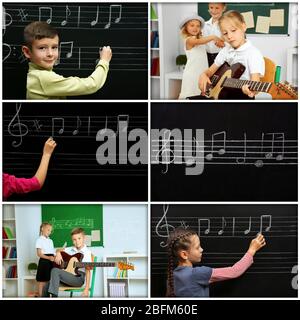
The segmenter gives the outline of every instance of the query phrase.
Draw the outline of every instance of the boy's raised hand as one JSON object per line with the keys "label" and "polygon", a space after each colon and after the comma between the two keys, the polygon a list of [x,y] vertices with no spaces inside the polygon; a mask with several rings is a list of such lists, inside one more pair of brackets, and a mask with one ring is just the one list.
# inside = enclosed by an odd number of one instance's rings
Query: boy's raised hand
{"label": "boy's raised hand", "polygon": [[110,47],[111,46],[104,46],[100,52],[99,51],[100,55],[100,59],[106,60],[107,62],[111,62],[110,61],[112,57],[112,51]]}
{"label": "boy's raised hand", "polygon": [[266,242],[264,236],[262,234],[258,234],[256,238],[252,240],[249,247],[248,252],[249,253],[254,256],[256,252],[260,250],[260,249],[266,245]]}
{"label": "boy's raised hand", "polygon": [[56,142],[54,141],[52,137],[51,137],[49,138],[48,138],[44,145],[43,152],[44,155],[50,155],[50,157],[53,152],[56,146]]}

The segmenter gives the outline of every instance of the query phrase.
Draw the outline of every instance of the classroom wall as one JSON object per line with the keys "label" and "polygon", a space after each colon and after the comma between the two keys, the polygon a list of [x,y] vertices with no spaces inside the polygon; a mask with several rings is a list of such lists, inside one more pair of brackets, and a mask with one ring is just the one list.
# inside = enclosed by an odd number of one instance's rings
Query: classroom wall
{"label": "classroom wall", "polygon": [[[297,20],[297,3],[290,3],[289,20],[289,28],[290,36],[282,35],[247,35],[248,39],[261,51],[263,55],[273,60],[276,64],[281,66],[281,81],[286,81],[286,76],[287,54],[287,49],[297,46],[298,29]],[[173,69],[171,71],[169,67],[164,69],[165,73],[176,70],[175,60],[177,55],[184,53],[182,42],[179,32],[179,24],[183,17],[187,16],[190,13],[197,13],[197,3],[178,3],[174,4],[164,3],[162,13],[162,20],[164,30],[163,35],[166,40],[164,43],[164,59],[173,61]],[[174,41],[178,43],[178,52],[168,52],[169,45],[168,42],[173,42]],[[175,7],[178,13],[174,14],[174,9]],[[171,9],[172,14],[169,13]]]}
{"label": "classroom wall", "polygon": [[[102,261],[102,255],[119,254],[125,251],[137,251],[138,254],[147,255],[147,206],[143,205],[103,205],[103,219],[104,241],[104,247],[92,247],[92,253],[98,257],[98,261]],[[20,266],[19,272],[24,275],[27,274],[27,266],[29,262],[38,261],[35,252],[35,242],[38,236],[39,228],[41,221],[41,205],[16,205],[15,208],[17,228],[17,235],[19,250],[18,255]],[[103,270],[99,267],[97,270],[94,294],[94,298],[103,296]]]}

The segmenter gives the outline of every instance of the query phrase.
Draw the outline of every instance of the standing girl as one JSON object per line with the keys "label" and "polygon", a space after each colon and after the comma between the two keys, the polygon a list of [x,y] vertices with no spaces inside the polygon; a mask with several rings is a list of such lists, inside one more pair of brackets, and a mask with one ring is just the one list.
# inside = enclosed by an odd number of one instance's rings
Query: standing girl
{"label": "standing girl", "polygon": [[[206,21],[203,33],[204,36],[215,35],[219,37],[220,39],[222,36],[221,31],[219,27],[219,20],[226,9],[226,4],[224,3],[209,3],[208,6],[208,11],[211,16],[211,18],[207,21]],[[206,44],[206,48],[209,67],[213,64],[216,57],[220,51],[223,46],[224,48],[224,42],[223,40],[219,42],[218,43],[218,47],[214,42],[210,42]]]}
{"label": "standing girl", "polygon": [[211,35],[206,37],[202,37],[201,29],[203,29],[205,22],[203,18],[195,14],[193,14],[183,20],[180,24],[181,33],[184,39],[184,48],[187,58],[187,63],[184,70],[182,81],[181,91],[178,99],[185,99],[188,97],[196,96],[201,94],[198,85],[198,80],[199,76],[204,70],[208,68],[208,63],[207,56],[205,48],[205,44],[211,41],[217,42],[222,40],[215,35]]}
{"label": "standing girl", "polygon": [[261,234],[251,241],[249,248],[245,255],[236,263],[232,267],[218,268],[212,268],[204,266],[198,267],[193,267],[193,264],[201,261],[203,250],[200,245],[200,240],[196,232],[182,228],[178,228],[171,233],[168,242],[168,285],[167,296],[186,297],[209,297],[209,284],[215,282],[236,278],[243,274],[251,265],[253,262],[253,257],[257,251],[261,249],[266,243],[264,238]]}
{"label": "standing girl", "polygon": [[36,279],[38,283],[38,288],[39,296],[42,297],[43,289],[45,285],[50,279],[51,270],[53,266],[54,257],[55,251],[54,247],[53,242],[49,237],[52,231],[52,225],[47,222],[43,222],[40,227],[40,235],[36,242],[37,256],[40,258],[37,271]]}
{"label": "standing girl", "polygon": [[[240,63],[246,68],[240,79],[245,80],[260,81],[260,77],[264,77],[265,67],[264,58],[258,49],[253,46],[250,41],[246,39],[246,24],[242,14],[234,10],[225,12],[219,20],[219,25],[224,39],[230,45],[224,47],[217,56],[212,66],[201,74],[199,80],[199,87],[204,94],[206,91],[207,84],[211,84],[210,78],[219,68],[226,61],[230,66],[236,63]],[[236,99],[247,99],[248,97],[253,98],[255,94],[255,92],[250,91],[248,85],[243,85],[241,90],[235,89],[225,98]]]}

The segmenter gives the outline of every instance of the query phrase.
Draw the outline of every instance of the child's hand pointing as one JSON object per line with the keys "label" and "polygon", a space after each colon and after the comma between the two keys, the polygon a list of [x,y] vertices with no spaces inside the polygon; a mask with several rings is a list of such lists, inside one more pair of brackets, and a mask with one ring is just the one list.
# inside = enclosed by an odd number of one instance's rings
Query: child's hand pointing
{"label": "child's hand pointing", "polygon": [[249,253],[253,256],[254,256],[256,252],[266,245],[265,239],[263,235],[262,234],[258,234],[258,236],[254,239],[251,242],[249,247],[248,252]]}
{"label": "child's hand pointing", "polygon": [[106,60],[107,62],[111,62],[110,61],[112,57],[112,51],[110,47],[111,46],[104,46],[100,52],[100,59]]}

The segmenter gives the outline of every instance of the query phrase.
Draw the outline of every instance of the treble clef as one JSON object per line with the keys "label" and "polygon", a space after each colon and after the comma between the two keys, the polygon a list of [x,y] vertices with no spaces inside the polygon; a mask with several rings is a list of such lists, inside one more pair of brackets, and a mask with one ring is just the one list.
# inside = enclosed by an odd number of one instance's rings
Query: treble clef
{"label": "treble clef", "polygon": [[168,171],[168,167],[170,163],[174,162],[174,157],[171,161],[170,158],[170,153],[173,157],[174,156],[174,152],[169,148],[167,147],[169,144],[171,135],[171,131],[169,130],[165,130],[163,136],[163,144],[156,156],[156,159],[159,163],[159,158],[161,155],[162,159],[165,157],[165,160],[161,160],[163,161],[161,163],[166,165],[166,169],[161,171],[163,172],[161,173],[166,174]]}
{"label": "treble clef", "polygon": [[[172,231],[176,228],[168,223],[167,218],[166,216],[169,208],[169,205],[163,205],[163,209],[164,213],[162,217],[156,226],[155,231],[156,233],[159,237],[168,238],[170,233],[170,229]],[[165,241],[161,241],[160,244],[161,247],[165,247],[167,246],[167,242]],[[165,228],[165,233],[161,233],[160,230]]]}
{"label": "treble clef", "polygon": [[[20,142],[19,140],[18,144],[16,140],[12,142],[12,146],[16,148],[20,146],[21,145],[23,140],[23,136],[26,136],[28,133],[28,126],[20,122],[20,118],[19,115],[21,108],[22,104],[20,103],[21,104],[16,104],[16,113],[15,115],[10,122],[8,126],[8,131],[11,136],[20,138]],[[18,133],[11,132],[16,128],[17,128]],[[13,124],[16,118],[17,119],[17,122]]]}

